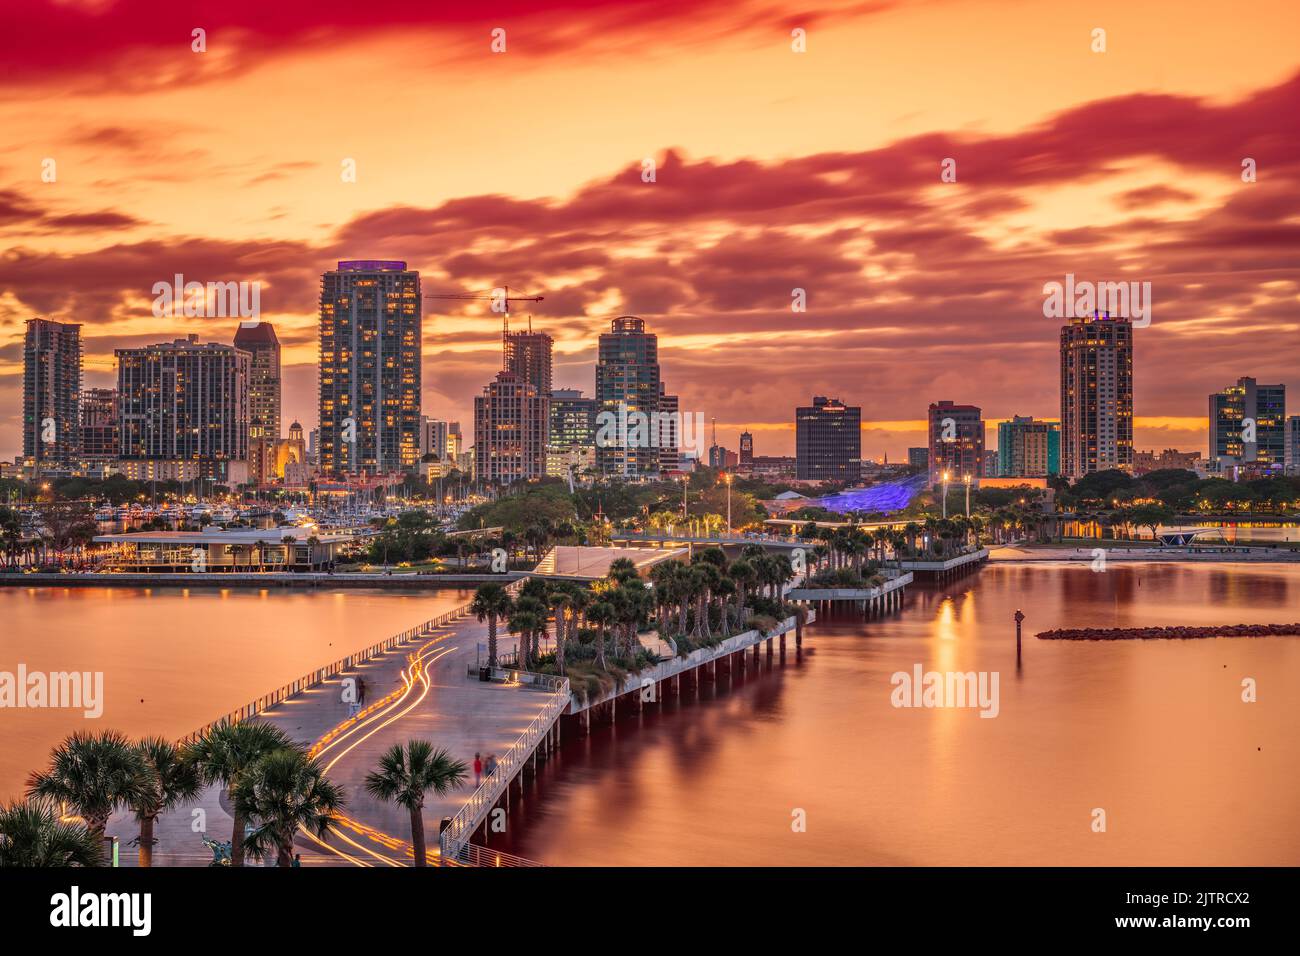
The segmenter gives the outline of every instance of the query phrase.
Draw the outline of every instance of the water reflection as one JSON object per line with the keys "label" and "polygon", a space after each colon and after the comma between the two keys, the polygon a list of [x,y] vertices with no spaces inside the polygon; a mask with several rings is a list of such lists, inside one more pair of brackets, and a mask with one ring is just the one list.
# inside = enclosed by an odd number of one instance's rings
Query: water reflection
{"label": "water reflection", "polygon": [[[695,701],[668,700],[660,710],[569,742],[512,814],[510,837],[493,839],[502,848],[551,863],[660,865],[865,864],[1292,865],[1300,861],[1300,805],[1294,699],[1283,691],[1300,680],[1300,639],[1090,643],[1037,641],[1033,634],[1053,627],[1292,621],[1300,601],[1300,568],[1214,565],[1112,566],[1096,574],[1085,564],[993,566],[949,586],[912,589],[902,613],[881,620],[832,619],[811,627],[802,660],[703,688]],[[999,671],[1000,715],[986,720],[970,709],[892,708],[890,675],[919,663],[927,670]],[[1015,609],[1025,612],[1023,676],[1015,680]],[[1243,675],[1275,691],[1252,705],[1239,700]],[[1088,826],[1095,806],[1107,809],[1109,833],[1095,835]],[[806,811],[807,833],[791,832],[791,813]]]}

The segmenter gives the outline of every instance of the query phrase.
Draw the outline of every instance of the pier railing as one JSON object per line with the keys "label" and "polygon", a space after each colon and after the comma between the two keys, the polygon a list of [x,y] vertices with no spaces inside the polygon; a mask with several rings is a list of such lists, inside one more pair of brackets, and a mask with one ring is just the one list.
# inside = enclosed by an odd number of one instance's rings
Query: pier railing
{"label": "pier railing", "polygon": [[223,715],[181,738],[180,744],[192,743],[211,730],[224,723],[234,724],[251,718],[273,706],[321,683],[329,678],[414,639],[461,618],[469,612],[470,605],[466,604],[385,639],[324,666],[317,668],[255,700]]}
{"label": "pier railing", "polygon": [[[465,604],[345,657],[310,672],[243,706],[207,723],[180,740],[181,745],[191,743],[222,723],[234,724],[254,717],[263,711],[375,656],[470,614],[471,604]],[[507,591],[516,592],[522,587],[523,578],[505,585]]]}
{"label": "pier railing", "polygon": [[502,756],[494,769],[456,814],[440,836],[441,859],[449,861],[458,860],[480,821],[492,808],[538,744],[571,702],[568,678],[524,672],[515,672],[516,679],[521,680],[526,675],[530,683],[544,685],[552,691],[552,695],[542,710],[511,748]]}

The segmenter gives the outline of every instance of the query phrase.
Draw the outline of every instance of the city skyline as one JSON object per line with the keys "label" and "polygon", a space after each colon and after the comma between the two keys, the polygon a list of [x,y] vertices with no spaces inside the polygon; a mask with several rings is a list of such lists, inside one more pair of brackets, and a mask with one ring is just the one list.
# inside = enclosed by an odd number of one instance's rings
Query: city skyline
{"label": "city skyline", "polygon": [[[1031,11],[1013,26],[980,22],[981,5],[940,4],[933,10],[839,8],[809,24],[807,53],[790,52],[791,21],[752,21],[710,4],[688,24],[674,23],[673,50],[687,44],[702,61],[688,70],[665,54],[655,14],[619,18],[599,3],[574,15],[601,43],[522,11],[507,20],[508,52],[489,52],[489,26],[466,14],[404,10],[397,21],[325,9],[301,46],[276,44],[302,30],[290,20],[273,27],[238,7],[214,14],[205,59],[189,51],[187,23],[176,60],[159,49],[169,14],[150,8],[134,28],[95,33],[77,10],[58,23],[71,55],[33,59],[24,48],[5,49],[15,89],[113,119],[77,127],[2,99],[0,115],[24,147],[0,155],[0,225],[7,254],[0,272],[0,456],[19,454],[22,324],[33,317],[84,324],[86,388],[112,385],[112,351],[197,333],[203,341],[228,341],[228,318],[155,318],[149,289],[177,273],[202,281],[260,281],[262,317],[275,324],[283,346],[283,421],[315,422],[316,284],[338,258],[404,257],[430,292],[459,293],[515,284],[546,299],[511,316],[555,337],[555,385],[593,392],[596,334],[618,313],[643,317],[660,338],[660,360],[682,407],[716,418],[723,446],[750,430],[758,455],[793,453],[794,427],[786,411],[816,392],[863,407],[863,456],[899,460],[925,439],[924,405],[942,395],[981,406],[990,425],[1016,414],[1055,418],[1054,354],[1058,321],[1042,317],[1043,285],[1067,276],[1152,282],[1155,320],[1135,333],[1135,447],[1206,450],[1205,394],[1243,375],[1297,387],[1293,349],[1260,349],[1261,340],[1295,340],[1293,212],[1299,167],[1292,116],[1300,102],[1295,56],[1281,40],[1296,11],[1269,3],[1249,22],[1214,13],[1202,38],[1160,36],[1168,6],[1104,9],[1112,46],[1102,55],[1088,49],[1090,26]],[[249,87],[294,77],[289,101],[299,103],[363,55],[407,65],[405,102],[426,99],[451,63],[476,106],[549,104],[541,153],[502,157],[490,124],[461,113],[454,137],[408,124],[378,146],[337,130],[259,109]],[[422,411],[442,419],[470,421],[473,397],[499,368],[499,318],[480,305],[425,309]],[[930,66],[941,51],[915,41],[919,23],[954,31],[973,47],[1015,42],[1022,55],[955,82],[893,89],[888,113],[866,108],[860,90],[877,88],[905,57],[915,69]],[[391,120],[385,77],[358,76],[337,96],[341,109],[361,102]],[[617,91],[590,92],[613,55],[645,47]],[[592,149],[579,96],[600,103],[610,129]],[[711,118],[724,111],[763,110],[761,129],[718,128]],[[151,142],[162,115],[185,115],[161,151]],[[35,3],[24,12],[31,30],[50,24],[57,7]],[[164,90],[162,78],[182,68],[195,73],[186,90]],[[700,81],[723,65],[744,89]],[[791,312],[791,289],[806,289],[807,312]],[[1259,164],[1256,182],[1241,181],[1243,157]],[[956,183],[939,179],[944,158],[956,160]],[[415,59],[432,38],[437,69]],[[56,181],[40,179],[45,158],[57,161]],[[340,164],[355,161],[356,182],[341,181]],[[655,160],[654,182],[643,182],[644,159]],[[827,111],[854,121],[824,123]]]}

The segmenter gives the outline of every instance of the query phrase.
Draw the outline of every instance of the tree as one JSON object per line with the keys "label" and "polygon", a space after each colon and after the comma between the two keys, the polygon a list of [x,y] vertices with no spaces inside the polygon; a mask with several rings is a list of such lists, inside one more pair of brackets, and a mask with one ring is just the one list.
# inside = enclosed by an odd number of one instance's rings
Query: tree
{"label": "tree", "polygon": [[123,734],[111,730],[98,733],[76,732],[68,737],[52,751],[49,770],[32,774],[28,782],[28,796],[63,802],[84,820],[89,831],[96,840],[102,840],[110,817],[116,810],[126,807],[139,797],[148,772],[140,754]]}
{"label": "tree", "polygon": [[555,624],[556,658],[557,673],[561,676],[565,676],[565,661],[564,656],[566,633],[568,625],[567,616],[568,610],[575,604],[570,590],[566,587],[558,587],[550,593],[549,603],[554,612]]}
{"label": "tree", "polygon": [[91,867],[102,863],[102,840],[91,832],[82,822],[62,822],[54,801],[43,799],[28,799],[0,807],[0,868],[17,867],[44,868]]}
{"label": "tree", "polygon": [[509,613],[512,603],[510,596],[503,586],[495,583],[486,583],[478,588],[469,609],[480,623],[486,621],[488,625],[488,667],[495,667],[497,660],[497,629],[499,619]]}
{"label": "tree", "polygon": [[395,744],[381,756],[378,770],[368,774],[365,780],[365,789],[372,797],[397,804],[407,809],[410,815],[415,863],[417,867],[427,866],[423,811],[425,794],[431,790],[438,795],[446,795],[467,777],[466,763],[452,759],[445,749],[435,749],[429,741],[412,739],[404,746]]}
{"label": "tree", "polygon": [[275,851],[279,868],[292,866],[294,836],[301,827],[323,841],[334,828],[335,815],[344,807],[343,790],[326,778],[321,764],[297,747],[275,750],[260,757],[241,776],[231,795],[233,804],[242,818],[257,821],[257,826],[245,841],[248,851],[259,858]]}
{"label": "tree", "polygon": [[597,627],[595,666],[602,670],[607,670],[605,654],[605,644],[607,633],[607,628],[615,619],[615,608],[608,600],[598,600],[587,609],[586,615],[589,622]]}
{"label": "tree", "polygon": [[152,863],[155,824],[161,814],[187,801],[195,799],[202,790],[202,781],[195,766],[184,760],[182,752],[176,745],[161,737],[151,737],[140,740],[137,749],[145,765],[146,775],[143,786],[129,804],[140,824],[139,845],[139,866],[150,867]]}
{"label": "tree", "polygon": [[233,825],[231,844],[231,861],[233,866],[243,866],[246,818],[234,798],[234,792],[246,772],[261,758],[273,752],[296,746],[286,733],[273,725],[259,721],[247,721],[234,724],[224,722],[211,729],[185,751],[184,760],[194,765],[204,784],[223,784],[232,807]]}

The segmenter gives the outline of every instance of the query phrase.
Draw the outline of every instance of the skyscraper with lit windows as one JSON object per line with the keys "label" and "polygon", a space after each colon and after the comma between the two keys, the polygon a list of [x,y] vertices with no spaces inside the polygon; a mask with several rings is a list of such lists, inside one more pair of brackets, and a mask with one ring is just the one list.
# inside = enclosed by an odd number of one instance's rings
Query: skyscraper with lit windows
{"label": "skyscraper with lit windows", "polygon": [[420,436],[422,307],[420,275],[400,260],[346,260],[322,275],[320,299],[319,428],[319,468],[327,475],[381,474],[414,469],[418,465]]}
{"label": "skyscraper with lit windows", "polygon": [[1133,466],[1133,328],[1128,318],[1094,314],[1090,316],[1072,318],[1060,331],[1061,454],[1063,474],[1074,481],[1096,471],[1115,469],[1131,471]]}

